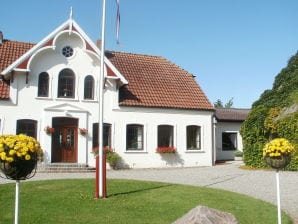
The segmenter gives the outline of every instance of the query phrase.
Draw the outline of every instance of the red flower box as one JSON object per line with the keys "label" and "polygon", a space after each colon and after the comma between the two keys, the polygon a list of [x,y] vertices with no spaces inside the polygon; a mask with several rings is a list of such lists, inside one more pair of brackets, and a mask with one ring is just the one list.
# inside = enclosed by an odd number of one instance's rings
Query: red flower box
{"label": "red flower box", "polygon": [[83,128],[79,128],[79,131],[81,135],[86,135],[88,133],[88,129]]}
{"label": "red flower box", "polygon": [[169,147],[158,147],[156,150],[157,153],[162,153],[160,154],[167,153],[176,153],[177,152],[176,148],[172,146],[167,146]]}
{"label": "red flower box", "polygon": [[44,128],[44,130],[47,134],[51,134],[55,132],[55,128],[54,128],[47,126]]}

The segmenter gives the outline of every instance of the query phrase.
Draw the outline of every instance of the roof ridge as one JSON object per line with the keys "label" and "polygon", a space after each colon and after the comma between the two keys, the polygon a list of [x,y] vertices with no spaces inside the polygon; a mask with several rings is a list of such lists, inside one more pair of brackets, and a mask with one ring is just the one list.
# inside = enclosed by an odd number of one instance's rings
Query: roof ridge
{"label": "roof ridge", "polygon": [[109,52],[114,53],[112,52],[122,54],[133,55],[140,56],[149,57],[162,58],[166,60],[164,57],[156,55],[151,55],[143,53],[128,52],[122,51],[110,50],[106,49],[105,52]]}
{"label": "roof ridge", "polygon": [[29,44],[36,45],[36,43],[28,42],[21,41],[8,39],[4,39],[5,42],[11,42],[23,44]]}
{"label": "roof ridge", "polygon": [[252,110],[249,108],[215,108],[216,110],[218,109],[221,110],[219,109],[228,110]]}

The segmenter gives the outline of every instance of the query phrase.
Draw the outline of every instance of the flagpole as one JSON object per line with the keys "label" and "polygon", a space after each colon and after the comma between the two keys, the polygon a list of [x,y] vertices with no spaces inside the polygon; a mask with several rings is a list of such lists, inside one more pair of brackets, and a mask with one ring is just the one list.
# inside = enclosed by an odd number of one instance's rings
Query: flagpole
{"label": "flagpole", "polygon": [[99,194],[98,194],[100,198],[106,198],[106,186],[105,188],[106,182],[106,174],[105,176],[106,169],[103,156],[104,156],[103,147],[103,119],[104,93],[103,89],[104,87],[104,63],[105,41],[105,20],[106,2],[107,1],[103,0],[102,10],[102,14],[101,45],[100,65],[99,90],[99,137],[98,135],[99,143],[98,141],[99,147],[99,160],[97,160],[99,164],[98,163],[99,175],[98,181],[99,187]]}

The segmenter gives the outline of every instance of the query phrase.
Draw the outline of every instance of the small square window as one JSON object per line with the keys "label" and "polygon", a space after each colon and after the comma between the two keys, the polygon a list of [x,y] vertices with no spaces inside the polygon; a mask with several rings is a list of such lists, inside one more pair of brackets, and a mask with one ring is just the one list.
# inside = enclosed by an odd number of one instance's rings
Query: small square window
{"label": "small square window", "polygon": [[222,135],[222,150],[237,150],[237,133],[235,133],[223,132]]}

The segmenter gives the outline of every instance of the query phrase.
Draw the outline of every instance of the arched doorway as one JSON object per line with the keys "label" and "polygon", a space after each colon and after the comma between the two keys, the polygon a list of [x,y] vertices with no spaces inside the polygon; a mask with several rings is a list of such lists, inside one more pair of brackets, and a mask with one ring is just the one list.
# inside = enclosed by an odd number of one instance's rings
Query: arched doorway
{"label": "arched doorway", "polygon": [[77,150],[78,123],[78,119],[76,118],[61,117],[57,117],[52,119],[52,126],[55,130],[55,131],[52,135],[52,155],[51,157],[52,163],[58,162],[75,163],[77,162],[78,148]]}

